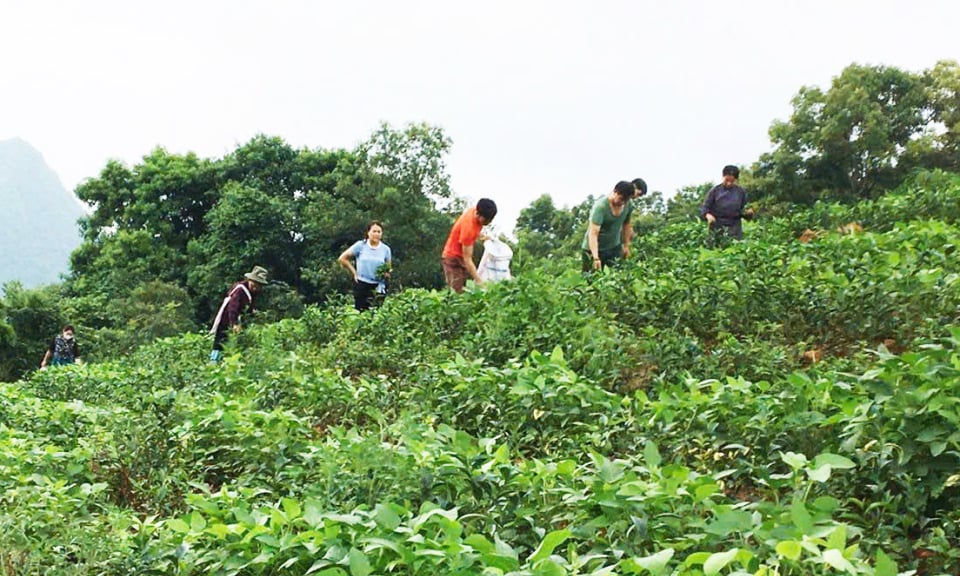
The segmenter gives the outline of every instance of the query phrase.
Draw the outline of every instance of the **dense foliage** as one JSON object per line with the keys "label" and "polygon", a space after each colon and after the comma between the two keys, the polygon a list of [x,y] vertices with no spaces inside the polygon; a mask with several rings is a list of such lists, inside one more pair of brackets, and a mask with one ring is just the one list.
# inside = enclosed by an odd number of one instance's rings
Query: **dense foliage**
{"label": "dense foliage", "polygon": [[[25,378],[0,386],[0,574],[254,574],[655,575],[957,574],[960,564],[960,175],[932,168],[957,169],[957,67],[952,62],[918,75],[881,67],[849,66],[826,92],[803,89],[790,122],[774,124],[775,151],[744,174],[743,182],[760,196],[758,220],[746,225],[746,241],[715,247],[696,218],[696,206],[709,184],[687,187],[668,200],[654,191],[639,206],[632,258],[619,269],[584,276],[576,258],[591,197],[570,210],[540,197],[520,215],[515,256],[517,279],[458,294],[441,290],[437,254],[454,207],[443,163],[450,142],[439,129],[417,124],[398,132],[385,125],[354,151],[294,150],[279,139],[259,137],[217,161],[156,150],[133,168],[112,162],[78,191],[93,207],[67,284],[33,290],[9,283],[0,302],[0,379]],[[373,312],[357,313],[338,292],[346,283],[333,261],[373,217],[383,218],[404,288]],[[230,341],[224,363],[208,363],[209,338],[198,333],[224,287],[252,264],[266,265],[276,278],[252,327]],[[32,372],[47,340],[67,321],[75,322],[92,364]]]}
{"label": "dense foliage", "polygon": [[[0,566],[6,574],[464,574],[514,575],[611,574],[950,574],[960,571],[960,431],[960,260],[960,178],[932,172],[878,201],[801,211],[748,226],[747,240],[717,251],[703,248],[701,227],[679,222],[637,239],[638,258],[617,271],[584,278],[569,257],[507,282],[461,295],[413,288],[391,298],[374,313],[358,314],[342,300],[307,309],[300,318],[263,324],[237,338],[220,366],[205,362],[209,342],[199,335],[165,339],[116,361],[39,372],[20,384],[0,386],[0,495]],[[867,224],[864,233],[840,234],[834,228],[855,219]],[[806,227],[819,231],[810,243],[795,238]]]}
{"label": "dense foliage", "polygon": [[[451,144],[440,128],[415,123],[398,130],[384,124],[353,150],[295,149],[277,137],[258,136],[220,159],[203,159],[192,153],[179,155],[157,148],[132,167],[110,160],[98,176],[79,185],[76,195],[91,206],[91,213],[80,221],[84,241],[72,255],[71,273],[63,285],[27,290],[11,282],[0,301],[0,358],[10,358],[0,365],[0,380],[13,380],[38,365],[46,343],[66,323],[74,324],[88,360],[116,357],[152,340],[208,326],[225,290],[256,264],[268,268],[272,282],[262,306],[277,318],[298,316],[305,303],[319,303],[332,295],[350,290],[350,278],[335,261],[344,248],[363,238],[368,221],[382,220],[385,236],[395,255],[393,287],[440,287],[444,282],[437,258],[460,201],[451,197],[444,161]],[[21,310],[41,321],[26,321]]]}
{"label": "dense foliage", "polygon": [[775,121],[769,131],[775,150],[762,156],[754,167],[756,193],[795,203],[811,203],[819,199],[850,201],[876,197],[898,186],[906,175],[918,168],[960,169],[960,68],[956,61],[941,61],[929,70],[915,73],[888,66],[850,65],[837,76],[826,91],[816,87],[803,87],[793,101],[793,112],[788,121]]}
{"label": "dense foliage", "polygon": [[[129,352],[141,344],[208,325],[224,290],[254,265],[266,266],[277,283],[269,288],[266,307],[275,318],[296,317],[306,304],[320,303],[350,289],[350,279],[335,262],[341,250],[362,237],[367,221],[381,220],[396,259],[391,288],[439,288],[444,282],[436,257],[461,201],[452,195],[445,163],[452,142],[439,127],[415,123],[396,130],[385,123],[352,150],[295,149],[279,138],[259,135],[221,158],[201,158],[192,153],[174,155],[158,147],[132,167],[113,160],[75,190],[92,212],[80,222],[84,243],[71,256],[71,273],[63,285],[26,292],[17,286],[6,287],[0,307],[0,357],[12,359],[0,365],[0,380],[14,380],[36,365],[44,343],[62,323],[76,324],[88,360],[103,359]],[[785,215],[820,201],[853,203],[882,196],[925,169],[960,170],[960,69],[954,61],[943,61],[920,74],[884,66],[850,65],[825,90],[805,86],[795,98],[792,117],[771,126],[772,150],[743,172],[742,182],[760,216]],[[577,252],[592,197],[571,208],[559,208],[545,195],[523,210],[516,225],[515,270],[521,273]],[[672,224],[695,221],[700,202],[710,183],[684,187],[667,198],[656,190],[640,201],[633,225],[638,234],[664,233]],[[39,324],[24,324],[15,312],[30,301],[28,316],[43,317]]]}

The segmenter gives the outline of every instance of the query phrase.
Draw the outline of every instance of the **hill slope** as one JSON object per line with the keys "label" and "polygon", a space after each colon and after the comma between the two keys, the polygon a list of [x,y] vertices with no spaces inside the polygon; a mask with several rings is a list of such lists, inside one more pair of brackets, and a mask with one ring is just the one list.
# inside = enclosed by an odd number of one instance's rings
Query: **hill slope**
{"label": "hill slope", "polygon": [[67,272],[70,252],[79,245],[79,234],[76,222],[83,214],[83,208],[65,188],[37,150],[21,139],[0,140],[0,217],[0,284],[17,279],[27,286],[56,282],[61,274]]}
{"label": "hill slope", "polygon": [[[575,259],[463,294],[413,289],[391,296],[375,312],[360,314],[342,302],[308,308],[301,318],[250,326],[230,341],[222,364],[208,363],[209,339],[198,334],[163,340],[116,361],[41,371],[16,384],[0,384],[0,563],[9,573],[104,574],[565,576],[754,574],[788,576],[960,574],[960,269],[960,177],[933,173],[887,197],[851,207],[827,205],[749,224],[746,240],[718,250],[704,249],[701,223],[677,224],[636,239],[637,258],[608,273],[583,277]],[[863,222],[864,233],[840,234],[838,222]],[[806,227],[819,230],[808,243],[795,240]]]}

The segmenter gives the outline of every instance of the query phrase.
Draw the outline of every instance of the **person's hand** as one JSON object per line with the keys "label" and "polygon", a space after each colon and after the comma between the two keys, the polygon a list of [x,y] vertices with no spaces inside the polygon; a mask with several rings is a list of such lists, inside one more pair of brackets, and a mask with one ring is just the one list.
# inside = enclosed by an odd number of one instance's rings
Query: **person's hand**
{"label": "person's hand", "polygon": [[755,212],[752,208],[748,208],[748,209],[744,211],[743,217],[748,220],[752,220],[755,216]]}
{"label": "person's hand", "polygon": [[241,332],[242,328],[240,324],[236,324],[231,327],[232,331],[236,334],[238,334]]}
{"label": "person's hand", "polygon": [[353,279],[354,283],[358,283],[359,282],[358,273],[354,272],[356,273],[353,273]]}
{"label": "person's hand", "polygon": [[596,270],[600,270],[602,266],[602,262],[599,257],[595,257],[594,259],[593,257],[593,269]]}
{"label": "person's hand", "polygon": [[623,252],[623,256],[625,259],[629,259],[631,252],[629,246],[625,244],[622,251]]}
{"label": "person's hand", "polygon": [[716,219],[716,218],[713,214],[708,212],[707,214],[706,212],[705,218],[709,226],[711,226],[715,223]]}
{"label": "person's hand", "polygon": [[385,279],[389,280],[391,275],[391,271],[389,270],[387,270],[382,273],[382,277]]}

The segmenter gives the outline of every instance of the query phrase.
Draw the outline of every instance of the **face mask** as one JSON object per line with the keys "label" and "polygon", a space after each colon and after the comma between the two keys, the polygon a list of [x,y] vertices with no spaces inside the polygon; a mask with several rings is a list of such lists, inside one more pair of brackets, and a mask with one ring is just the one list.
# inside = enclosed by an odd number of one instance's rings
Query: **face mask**
{"label": "face mask", "polygon": [[63,337],[63,339],[69,341],[73,339],[73,334],[64,334]]}

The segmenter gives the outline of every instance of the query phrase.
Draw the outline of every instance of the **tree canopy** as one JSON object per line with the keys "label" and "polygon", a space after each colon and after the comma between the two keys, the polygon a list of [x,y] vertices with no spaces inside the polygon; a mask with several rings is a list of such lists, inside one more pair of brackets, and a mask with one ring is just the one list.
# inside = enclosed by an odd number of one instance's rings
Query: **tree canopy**
{"label": "tree canopy", "polygon": [[762,156],[754,168],[758,178],[758,193],[786,201],[809,204],[822,197],[848,201],[872,198],[898,186],[910,172],[918,168],[939,168],[954,170],[960,168],[958,145],[960,133],[960,68],[955,61],[941,61],[931,70],[915,73],[888,66],[850,65],[834,78],[829,88],[803,87],[793,100],[793,113],[787,121],[775,121],[769,130],[774,151]]}

